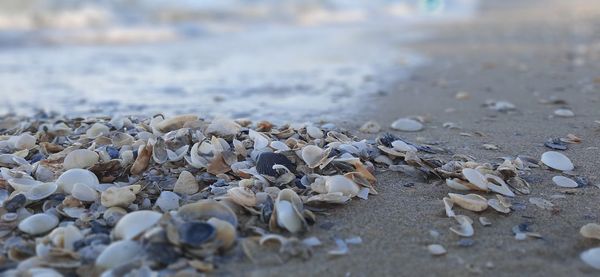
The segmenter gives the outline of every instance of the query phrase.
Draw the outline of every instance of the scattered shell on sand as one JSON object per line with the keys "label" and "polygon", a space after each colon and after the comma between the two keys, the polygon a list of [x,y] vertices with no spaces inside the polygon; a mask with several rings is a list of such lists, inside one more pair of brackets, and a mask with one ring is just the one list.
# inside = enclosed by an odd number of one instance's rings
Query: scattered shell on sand
{"label": "scattered shell on sand", "polygon": [[570,171],[574,169],[574,165],[568,157],[561,153],[553,151],[549,151],[544,153],[543,153],[541,157],[541,161],[547,166],[554,169],[562,171]]}
{"label": "scattered shell on sand", "polygon": [[462,237],[469,237],[473,236],[474,232],[474,230],[472,226],[473,221],[468,216],[462,215],[457,215],[453,218],[458,222],[459,226],[457,227],[451,227],[450,230],[454,233]]}
{"label": "scattered shell on sand", "polygon": [[428,250],[432,255],[437,256],[441,255],[446,254],[447,251],[446,250],[442,245],[436,244],[431,244],[427,246]]}
{"label": "scattered shell on sand", "polygon": [[577,182],[567,177],[561,176],[554,176],[552,179],[552,180],[557,186],[567,188],[575,188],[579,186]]}
{"label": "scattered shell on sand", "polygon": [[581,253],[580,256],[581,260],[588,265],[596,269],[600,270],[600,247],[595,248],[589,249]]}
{"label": "scattered shell on sand", "polygon": [[561,117],[574,117],[575,115],[573,111],[569,109],[558,109],[554,111],[554,115]]}
{"label": "scattered shell on sand", "polygon": [[412,132],[419,131],[423,129],[423,124],[420,122],[410,118],[401,118],[391,123],[391,128],[396,130],[403,131]]}
{"label": "scattered shell on sand", "polygon": [[580,233],[583,237],[596,239],[600,240],[600,224],[592,223],[588,223],[580,228]]}

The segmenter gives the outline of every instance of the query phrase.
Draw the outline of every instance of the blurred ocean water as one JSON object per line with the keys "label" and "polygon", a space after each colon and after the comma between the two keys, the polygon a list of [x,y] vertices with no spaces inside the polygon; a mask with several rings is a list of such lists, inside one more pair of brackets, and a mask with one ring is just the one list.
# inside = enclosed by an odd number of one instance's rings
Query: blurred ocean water
{"label": "blurred ocean water", "polygon": [[196,1],[120,0],[79,1],[73,0],[0,0],[0,93],[4,104],[0,106],[0,113],[31,114],[37,110],[54,111],[70,115],[152,113],[178,114],[192,112],[208,116],[223,115],[237,117],[290,119],[324,119],[357,112],[369,98],[388,91],[412,67],[422,63],[423,57],[402,48],[407,41],[419,39],[426,35],[413,28],[417,22],[463,19],[472,15],[476,7],[475,0],[379,0],[361,1],[339,0],[320,1],[304,0],[212,0]]}

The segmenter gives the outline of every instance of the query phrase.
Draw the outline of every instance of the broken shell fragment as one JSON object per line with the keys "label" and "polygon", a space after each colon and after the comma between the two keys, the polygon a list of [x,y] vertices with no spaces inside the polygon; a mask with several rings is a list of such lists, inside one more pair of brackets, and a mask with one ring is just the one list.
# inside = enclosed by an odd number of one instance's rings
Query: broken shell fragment
{"label": "broken shell fragment", "polygon": [[216,234],[216,228],[212,225],[208,223],[200,221],[192,221],[181,224],[178,229],[180,242],[184,245],[190,247],[197,248],[201,246],[208,241],[214,238]]}
{"label": "broken shell fragment", "polygon": [[32,187],[31,189],[25,192],[25,196],[26,196],[28,200],[36,201],[39,200],[46,198],[53,194],[55,192],[56,192],[58,187],[56,183],[50,182],[48,183],[41,183]]}
{"label": "broken shell fragment", "polygon": [[467,216],[463,215],[457,215],[454,217],[459,224],[459,228],[453,227],[449,229],[456,234],[462,237],[469,237],[473,236],[474,232],[474,230],[472,226],[473,221]]}
{"label": "broken shell fragment", "polygon": [[222,249],[226,250],[232,247],[235,242],[237,235],[236,229],[233,225],[226,221],[216,218],[211,218],[206,222],[213,226],[216,230],[215,240],[220,242],[222,246]]}
{"label": "broken shell fragment", "polygon": [[554,169],[562,171],[570,171],[574,169],[574,165],[573,164],[568,157],[561,153],[554,151],[550,151],[543,153],[541,157],[541,161],[547,166]]}
{"label": "broken shell fragment", "polygon": [[328,193],[340,193],[345,196],[347,196],[351,198],[357,195],[360,189],[359,186],[350,179],[342,175],[337,175],[335,176],[331,176],[327,177],[325,183],[325,187]]}
{"label": "broken shell fragment", "polygon": [[71,195],[75,198],[79,200],[87,202],[91,202],[95,201],[98,197],[98,192],[92,187],[86,184],[82,183],[76,183],[73,187],[71,191]]}
{"label": "broken shell fragment", "polygon": [[476,188],[476,189],[484,191],[488,191],[487,181],[483,174],[482,174],[477,170],[470,168],[464,168],[462,171],[463,176],[468,180],[470,184],[473,184]]}
{"label": "broken shell fragment", "polygon": [[581,260],[587,264],[588,265],[596,269],[600,270],[600,247],[595,248],[589,249],[581,253],[580,256]]}
{"label": "broken shell fragment", "polygon": [[199,186],[195,178],[190,172],[186,171],[182,171],[179,176],[174,186],[173,190],[174,192],[186,195],[190,195],[195,193],[199,191]]}
{"label": "broken shell fragment", "polygon": [[302,158],[309,168],[315,168],[323,164],[326,160],[329,154],[331,149],[324,150],[314,145],[308,145],[303,148],[302,147],[301,156]]}
{"label": "broken shell fragment", "polygon": [[282,189],[279,193],[274,205],[274,211],[273,215],[275,218],[277,226],[284,228],[290,232],[295,233],[299,232],[305,228],[306,222],[303,216],[303,206],[302,201],[299,197],[293,190],[289,189]]}
{"label": "broken shell fragment", "polygon": [[173,210],[175,210],[179,208],[179,200],[181,199],[176,193],[169,191],[162,191],[160,195],[157,199],[155,205],[160,208],[161,211],[166,212]]}
{"label": "broken shell fragment", "polygon": [[227,194],[232,201],[237,204],[241,206],[250,207],[256,206],[257,202],[257,199],[255,194],[251,189],[244,187],[235,187],[228,190]]}
{"label": "broken shell fragment", "polygon": [[373,121],[367,121],[361,126],[359,130],[364,133],[374,134],[380,132],[381,128],[381,127],[377,122]]}
{"label": "broken shell fragment", "polygon": [[475,194],[469,194],[465,195],[452,193],[448,193],[448,195],[452,201],[452,202],[461,207],[465,209],[473,211],[478,212],[485,210],[488,206],[487,200],[483,197],[479,195]]}
{"label": "broken shell fragment", "polygon": [[276,177],[280,175],[274,167],[275,165],[279,165],[283,166],[289,170],[293,170],[295,167],[293,163],[284,155],[279,153],[265,152],[260,154],[258,160],[256,164],[256,169],[259,173],[264,175]]}
{"label": "broken shell fragment", "polygon": [[134,185],[126,187],[110,187],[101,193],[101,204],[106,207],[111,207],[115,206],[126,207],[130,205],[134,201],[136,197],[135,191],[139,191],[141,185]]}

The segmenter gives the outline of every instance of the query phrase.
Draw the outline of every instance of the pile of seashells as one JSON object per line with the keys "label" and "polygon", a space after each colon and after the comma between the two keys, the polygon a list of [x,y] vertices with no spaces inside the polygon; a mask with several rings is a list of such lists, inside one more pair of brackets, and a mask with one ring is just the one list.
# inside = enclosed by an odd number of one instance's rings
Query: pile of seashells
{"label": "pile of seashells", "polygon": [[130,272],[172,274],[182,271],[211,271],[219,257],[235,248],[240,249],[254,262],[262,245],[271,242],[281,244],[280,255],[310,257],[311,247],[321,243],[314,237],[302,241],[295,238],[306,233],[326,204],[344,204],[356,196],[367,200],[368,194],[376,194],[376,180],[372,173],[374,166],[370,161],[378,151],[371,142],[357,140],[326,126],[317,127],[307,124],[276,126],[264,121],[254,124],[247,120],[218,119],[207,121],[193,115],[185,115],[167,118],[160,115],[150,118],[123,117],[115,118],[47,118],[31,120],[19,119],[15,126],[3,129],[0,139],[0,236],[4,240],[0,265],[11,274],[46,274],[52,276],[66,273],[112,276]]}
{"label": "pile of seashells", "polygon": [[[294,257],[307,258],[320,242],[317,238],[307,236],[318,215],[328,207],[346,203],[355,198],[367,199],[369,195],[377,194],[374,171],[378,169],[397,171],[408,175],[444,180],[452,190],[496,193],[495,198],[487,199],[478,194],[449,193],[443,200],[447,215],[459,223],[450,230],[460,236],[470,237],[474,234],[473,220],[467,216],[454,214],[453,205],[476,212],[491,208],[501,213],[510,213],[513,193],[530,194],[529,184],[519,176],[521,172],[541,165],[536,159],[524,157],[507,158],[500,164],[478,163],[468,156],[455,155],[446,163],[433,154],[445,153],[444,149],[408,142],[390,134],[381,135],[375,140],[359,140],[332,125],[292,124],[276,126],[267,121],[255,122],[222,118],[205,120],[191,114],[168,118],[158,115],[153,117],[128,117],[64,118],[50,117],[3,119],[0,129],[0,237],[3,242],[0,269],[14,275],[22,274],[56,276],[62,274],[99,275],[150,274],[154,272],[164,275],[213,271],[228,253],[238,251],[257,264],[270,257],[265,251],[267,244],[279,246],[275,261]],[[542,156],[542,163],[560,170],[573,170],[568,158],[552,153]],[[344,241],[336,240],[339,249],[330,252],[333,256],[348,252]]]}

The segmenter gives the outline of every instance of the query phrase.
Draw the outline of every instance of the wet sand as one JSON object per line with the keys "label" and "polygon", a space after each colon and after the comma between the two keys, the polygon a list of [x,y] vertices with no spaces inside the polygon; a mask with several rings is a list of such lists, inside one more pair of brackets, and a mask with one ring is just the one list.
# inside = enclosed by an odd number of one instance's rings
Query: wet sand
{"label": "wet sand", "polygon": [[[584,140],[581,144],[572,145],[564,152],[575,164],[577,174],[585,176],[594,184],[600,183],[597,172],[600,167],[600,124],[593,122],[600,119],[600,62],[600,5],[594,1],[483,1],[480,16],[467,22],[422,27],[433,34],[432,38],[409,46],[429,56],[431,63],[418,69],[409,79],[398,84],[396,90],[369,103],[369,114],[342,124],[354,131],[366,120],[376,120],[385,128],[398,117],[419,115],[428,117],[425,130],[414,133],[394,133],[410,140],[436,141],[453,153],[470,155],[483,162],[504,156],[528,155],[539,158],[542,153],[549,150],[542,145],[549,138],[564,137],[571,132]],[[574,190],[574,194],[566,194],[550,180],[558,173],[534,168],[526,177],[532,187],[531,195],[517,196],[516,201],[526,205],[526,209],[513,211],[509,216],[488,210],[480,214],[454,208],[474,219],[486,215],[493,223],[487,228],[475,222],[474,246],[465,247],[458,246],[459,237],[448,230],[455,223],[445,215],[441,199],[451,190],[444,185],[430,183],[394,172],[378,172],[380,194],[330,211],[330,215],[319,219],[311,232],[327,244],[316,251],[309,261],[292,260],[286,264],[266,267],[242,263],[232,268],[224,268],[219,273],[252,276],[276,275],[373,276],[468,276],[472,275],[501,276],[597,276],[598,272],[583,263],[578,256],[583,250],[600,246],[599,242],[582,238],[578,229],[585,224],[600,221],[600,188],[589,186]],[[332,236],[342,237],[359,236],[364,240],[361,245],[350,245],[350,255],[337,258],[327,258],[326,250],[333,248]],[[542,235],[543,239],[515,240],[511,228],[522,223],[532,223],[531,228]],[[507,100],[518,106],[515,112],[501,113],[481,106],[488,99]],[[529,197],[541,197],[552,201],[558,208],[558,212],[543,210],[529,203]],[[432,257],[425,247],[432,242],[444,245],[449,253],[440,257]],[[554,110],[563,106],[571,108],[577,116],[570,118],[552,117]],[[547,105],[538,102],[553,96],[566,100],[568,105]],[[454,97],[458,91],[469,92],[470,98],[461,101]],[[461,129],[442,128],[444,122],[455,122]],[[483,143],[497,144],[500,150],[484,150]],[[441,235],[435,239],[428,233],[434,229]],[[565,199],[553,199],[552,195],[564,195]],[[464,137],[459,133],[483,134]]]}

